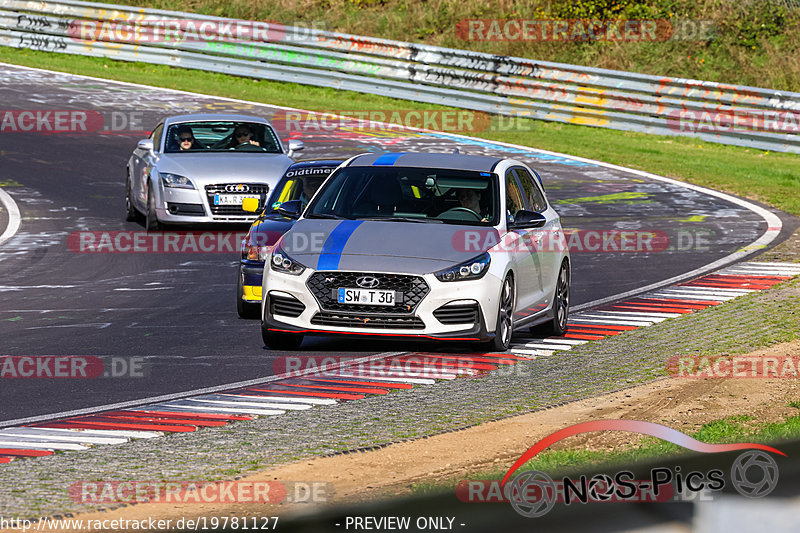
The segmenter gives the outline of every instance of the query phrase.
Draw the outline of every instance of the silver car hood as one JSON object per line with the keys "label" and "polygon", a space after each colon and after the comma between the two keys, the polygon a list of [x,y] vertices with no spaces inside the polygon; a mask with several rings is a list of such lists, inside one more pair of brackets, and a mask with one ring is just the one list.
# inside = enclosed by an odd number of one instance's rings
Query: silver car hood
{"label": "silver car hood", "polygon": [[195,184],[204,185],[219,183],[242,182],[250,182],[269,183],[271,188],[275,185],[285,171],[294,161],[284,154],[248,153],[222,153],[203,152],[186,154],[182,153],[161,155],[157,163],[158,171],[182,175],[191,179]]}
{"label": "silver car hood", "polygon": [[342,220],[302,219],[283,237],[282,247],[288,255],[308,267],[319,270],[334,270],[380,272],[399,272],[413,274],[431,273],[469,260],[483,253],[489,247],[464,246],[464,231],[480,231],[482,244],[487,233],[498,234],[494,228],[445,224]]}

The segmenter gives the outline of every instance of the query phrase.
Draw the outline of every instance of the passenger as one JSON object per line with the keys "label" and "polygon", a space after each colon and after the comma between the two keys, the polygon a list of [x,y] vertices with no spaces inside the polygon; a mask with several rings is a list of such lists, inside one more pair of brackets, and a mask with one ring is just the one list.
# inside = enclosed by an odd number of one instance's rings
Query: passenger
{"label": "passenger", "polygon": [[194,136],[193,131],[190,126],[183,125],[178,127],[177,134],[179,149],[181,151],[193,150],[202,148],[202,145],[198,142]]}

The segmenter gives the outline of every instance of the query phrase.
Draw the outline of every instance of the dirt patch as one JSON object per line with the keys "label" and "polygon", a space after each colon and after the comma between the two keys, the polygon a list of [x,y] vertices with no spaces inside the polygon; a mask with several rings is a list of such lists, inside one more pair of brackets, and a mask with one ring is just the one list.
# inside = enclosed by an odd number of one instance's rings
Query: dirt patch
{"label": "dirt patch", "polygon": [[800,262],[800,228],[797,228],[785,241],[755,258],[756,261],[779,262]]}
{"label": "dirt patch", "polygon": [[[634,419],[659,423],[690,433],[709,421],[735,415],[751,415],[756,423],[779,421],[798,412],[787,403],[800,399],[800,382],[793,379],[663,379],[645,385],[547,410],[489,423],[465,430],[393,445],[377,451],[312,459],[273,468],[242,478],[250,481],[324,481],[331,484],[334,494],[325,505],[381,499],[408,494],[413,484],[438,480],[466,479],[474,472],[507,468],[527,449],[546,435],[572,424],[599,419]],[[192,518],[219,516],[266,516],[308,511],[312,504],[294,504],[180,505],[148,503],[125,507],[107,512],[84,513],[76,516],[85,520],[142,519]],[[553,449],[576,448],[605,451],[638,444],[642,437],[622,432],[607,432],[571,437],[555,445]],[[750,356],[800,356],[800,340],[753,352]]]}

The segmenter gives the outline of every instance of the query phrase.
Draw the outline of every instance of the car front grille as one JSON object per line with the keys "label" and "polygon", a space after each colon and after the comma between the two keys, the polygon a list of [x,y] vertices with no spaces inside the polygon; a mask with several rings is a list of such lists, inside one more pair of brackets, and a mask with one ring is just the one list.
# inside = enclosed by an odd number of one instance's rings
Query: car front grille
{"label": "car front grille", "polygon": [[358,315],[340,314],[328,312],[318,312],[311,320],[311,324],[318,325],[357,328],[388,329],[424,329],[425,325],[419,317],[413,316],[381,315],[374,314],[364,315]]}
{"label": "car front grille", "polygon": [[[225,190],[227,185],[239,185],[235,184],[218,184],[205,186],[206,193],[212,216],[219,217],[242,216],[240,217],[254,218],[257,214],[244,211],[240,205],[214,205],[214,198],[216,194],[241,194],[266,195],[270,187],[266,184],[256,184],[250,183],[246,184],[249,189],[247,192],[229,192]],[[263,206],[259,203],[259,210]]]}
{"label": "car front grille", "polygon": [[[331,272],[319,271],[311,275],[305,284],[317,300],[322,310],[350,313],[375,313],[383,315],[408,315],[413,314],[417,306],[430,290],[424,279],[418,276],[378,273],[350,272]],[[338,304],[337,294],[338,288],[359,288],[355,281],[362,276],[370,276],[379,279],[379,285],[375,288],[381,290],[391,290],[402,293],[402,300],[397,302],[392,306],[349,304]]]}
{"label": "car front grille", "polygon": [[469,304],[445,305],[440,307],[433,312],[434,317],[443,324],[475,324],[478,320],[478,303]]}
{"label": "car front grille", "polygon": [[305,309],[305,305],[294,297],[280,295],[276,295],[271,293],[269,295],[270,314],[273,315],[286,316],[294,318],[299,316]]}

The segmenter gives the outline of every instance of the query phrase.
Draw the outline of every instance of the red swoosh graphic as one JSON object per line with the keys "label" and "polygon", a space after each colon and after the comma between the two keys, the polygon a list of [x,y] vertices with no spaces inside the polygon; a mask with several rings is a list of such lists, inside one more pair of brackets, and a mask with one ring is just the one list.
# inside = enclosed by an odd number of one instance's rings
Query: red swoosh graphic
{"label": "red swoosh graphic", "polygon": [[697,440],[679,431],[660,424],[642,421],[616,419],[618,420],[607,420],[593,421],[576,424],[555,432],[542,439],[526,451],[510,468],[501,482],[503,486],[514,472],[540,452],[559,441],[571,436],[594,431],[624,431],[652,436],[678,445],[691,450],[703,453],[715,453],[748,449],[758,449],[775,453],[786,456],[786,454],[770,446],[754,443],[708,444]]}

